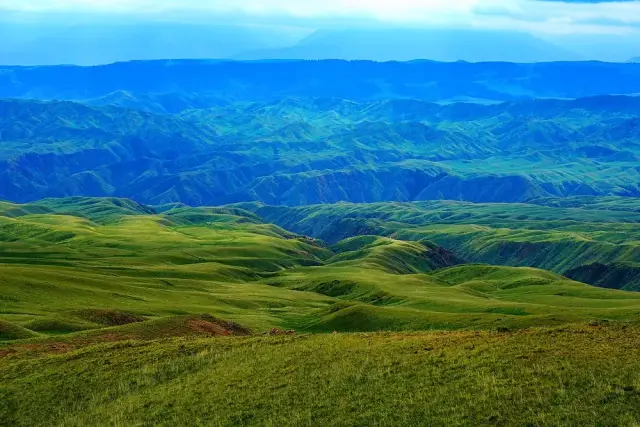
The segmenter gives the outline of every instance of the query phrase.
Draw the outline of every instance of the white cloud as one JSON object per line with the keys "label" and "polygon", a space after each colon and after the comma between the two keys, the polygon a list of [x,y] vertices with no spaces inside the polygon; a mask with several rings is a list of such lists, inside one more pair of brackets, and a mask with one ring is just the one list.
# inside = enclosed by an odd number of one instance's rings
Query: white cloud
{"label": "white cloud", "polygon": [[127,0],[0,0],[0,9],[15,11],[32,12],[72,11],[106,11],[110,9],[114,10],[127,11],[139,10],[140,7],[144,6],[145,0],[139,1],[135,0],[131,1]]}
{"label": "white cloud", "polygon": [[363,18],[389,22],[406,22],[430,24],[449,24],[504,28],[519,28],[542,32],[623,32],[640,25],[640,2],[574,3],[528,0],[223,0],[0,0],[0,10],[35,12],[78,12],[156,14],[171,16],[171,13],[186,15],[190,13],[201,16],[232,14],[264,19],[280,18],[293,20]]}
{"label": "white cloud", "polygon": [[0,0],[0,8],[27,11],[86,10],[101,11],[126,11],[137,12],[148,11],[193,10],[227,12],[235,12],[240,11],[253,14],[278,14],[285,13],[297,16],[319,16],[331,14],[366,14],[381,17],[409,16],[414,13],[434,13],[469,12],[480,3],[512,3],[517,0],[396,0],[392,1],[370,0]]}

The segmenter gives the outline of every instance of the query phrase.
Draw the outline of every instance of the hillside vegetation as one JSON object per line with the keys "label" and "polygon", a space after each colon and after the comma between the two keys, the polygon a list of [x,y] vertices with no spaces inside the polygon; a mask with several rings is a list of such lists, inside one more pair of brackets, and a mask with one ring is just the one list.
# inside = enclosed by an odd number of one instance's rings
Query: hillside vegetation
{"label": "hillside vegetation", "polygon": [[580,281],[603,287],[633,290],[640,290],[640,201],[632,198],[615,198],[573,197],[562,199],[537,199],[528,204],[480,204],[446,201],[437,201],[413,203],[342,204],[295,207],[278,207],[255,204],[240,204],[239,206],[257,213],[266,220],[296,232],[332,242],[359,235],[379,235],[407,241],[429,240],[441,245],[467,261],[501,265],[534,267],[553,271]]}
{"label": "hillside vegetation", "polygon": [[174,339],[93,344],[76,351],[64,346],[16,345],[0,351],[0,415],[5,423],[18,426],[49,425],[85,426],[154,424],[191,425],[384,425],[519,426],[523,425],[568,426],[635,425],[639,420],[640,390],[640,332],[636,326],[601,326],[597,325],[497,333],[480,332],[343,334],[207,339]]}
{"label": "hillside vegetation", "polygon": [[15,100],[0,101],[0,136],[3,146],[0,156],[0,198],[24,203],[47,197],[89,196],[100,197],[128,197],[147,204],[183,203],[191,206],[218,205],[248,201],[291,206],[322,203],[441,200],[462,200],[476,202],[520,202],[551,197],[614,195],[629,197],[640,196],[640,162],[639,127],[640,97],[608,96],[570,100],[527,100],[491,105],[460,103],[442,105],[418,100],[396,99],[362,102],[336,98],[287,98],[256,103],[185,94],[139,95],[122,92],[83,102]]}
{"label": "hillside vegetation", "polygon": [[[73,333],[92,334],[110,328],[106,336],[137,336],[138,332],[118,328],[160,324],[176,316],[182,316],[179,330],[209,332],[214,326],[192,327],[201,314],[237,323],[257,332],[275,328],[318,332],[351,331],[518,328],[596,320],[632,320],[640,314],[640,294],[600,289],[538,269],[465,264],[467,253],[460,255],[425,239],[423,229],[395,231],[384,237],[368,233],[352,238],[332,239],[331,245],[269,224],[255,214],[237,207],[191,208],[177,206],[149,207],[124,199],[50,199],[24,205],[5,203],[0,206],[0,315],[2,340]],[[404,238],[403,233],[416,233],[422,238]]]}
{"label": "hillside vegetation", "polygon": [[[0,424],[11,426],[62,425],[404,425],[569,426],[640,425],[640,353],[640,226],[640,64],[572,63],[528,63],[285,61],[143,61],[92,67],[0,67]],[[303,42],[320,51],[327,34],[318,33]]]}

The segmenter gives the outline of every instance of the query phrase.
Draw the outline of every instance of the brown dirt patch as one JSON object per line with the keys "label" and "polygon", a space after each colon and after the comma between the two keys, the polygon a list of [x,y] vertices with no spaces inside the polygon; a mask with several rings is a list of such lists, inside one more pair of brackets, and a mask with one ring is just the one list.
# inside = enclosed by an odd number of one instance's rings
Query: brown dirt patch
{"label": "brown dirt patch", "polygon": [[113,342],[131,340],[138,339],[134,334],[128,334],[108,333],[98,335],[90,341],[95,342]]}
{"label": "brown dirt patch", "polygon": [[248,328],[239,324],[232,322],[226,321],[207,314],[199,315],[199,319],[193,319],[196,320],[201,320],[216,325],[216,326],[225,330],[229,333],[224,335],[230,335],[247,336],[252,334],[252,331]]}
{"label": "brown dirt patch", "polygon": [[190,330],[192,330],[201,334],[213,336],[229,336],[233,333],[217,324],[203,320],[199,319],[195,319],[193,320],[189,320],[188,325]]}
{"label": "brown dirt patch", "polygon": [[17,354],[25,354],[36,355],[53,353],[56,354],[65,353],[73,350],[77,348],[77,346],[67,343],[53,342],[54,343],[34,344],[24,344],[13,346],[12,348],[0,350],[0,358],[7,357]]}
{"label": "brown dirt patch", "polygon": [[8,356],[16,352],[13,350],[4,349],[0,349],[0,358],[3,358]]}
{"label": "brown dirt patch", "polygon": [[65,353],[74,350],[76,347],[69,344],[63,343],[53,343],[47,346],[46,347],[46,351],[49,353],[54,353],[58,354],[61,353]]}

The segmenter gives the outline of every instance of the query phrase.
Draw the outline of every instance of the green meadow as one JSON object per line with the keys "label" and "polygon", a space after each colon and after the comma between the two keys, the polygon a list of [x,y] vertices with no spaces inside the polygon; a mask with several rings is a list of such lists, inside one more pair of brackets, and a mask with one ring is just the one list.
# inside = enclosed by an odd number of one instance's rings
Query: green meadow
{"label": "green meadow", "polygon": [[[23,205],[0,203],[0,418],[8,425],[364,425],[636,425],[640,420],[639,342],[640,293],[595,287],[541,268],[469,263],[468,253],[452,243],[460,239],[458,231],[503,233],[502,240],[529,235],[529,240],[562,240],[557,233],[591,244],[633,246],[635,206],[610,210],[597,208],[601,200],[587,208],[553,206],[553,199],[534,205],[477,205],[443,202],[409,204],[335,205],[336,215],[331,218],[322,206],[287,208],[253,204],[192,208],[177,204],[149,207],[124,198],[54,198]],[[499,215],[508,227],[489,226]],[[564,209],[575,209],[576,220],[569,220]],[[345,234],[334,233],[339,224]]]}
{"label": "green meadow", "polygon": [[412,241],[429,240],[445,247],[468,262],[544,269],[600,287],[630,290],[640,290],[640,202],[634,198],[610,197],[572,197],[560,199],[556,198],[534,199],[526,203],[473,203],[454,201],[433,201],[406,203],[384,203],[362,204],[345,203],[296,207],[270,206],[253,203],[237,205],[257,213],[267,220],[290,230],[332,242],[360,234],[371,234]]}
{"label": "green meadow", "polygon": [[318,425],[351,426],[355,425],[548,426],[632,426],[640,423],[640,331],[635,325],[591,325],[525,330],[517,332],[440,332],[329,334],[255,337],[138,339],[111,343],[97,343],[74,347],[66,343],[48,344],[38,340],[9,348],[12,353],[0,359],[0,413],[5,426],[61,425],[66,426],[227,425],[307,426]]}
{"label": "green meadow", "polygon": [[[631,320],[640,313],[640,294],[598,288],[540,269],[466,263],[467,251],[452,251],[429,240],[446,243],[457,238],[457,229],[473,235],[472,244],[482,240],[474,236],[485,229],[480,225],[427,226],[394,231],[386,237],[364,234],[331,243],[287,231],[239,207],[197,208],[166,206],[155,209],[122,199],[52,199],[25,205],[3,204],[0,219],[0,282],[2,286],[0,313],[4,339],[67,333],[118,325],[97,321],[92,313],[105,311],[130,315],[141,320],[155,320],[169,317],[206,314],[238,323],[258,332],[274,328],[313,332],[348,332],[478,328],[520,328],[597,320]],[[427,233],[435,229],[447,236],[445,240]],[[626,224],[606,223],[603,227],[622,226]],[[524,236],[537,232],[522,230]]]}

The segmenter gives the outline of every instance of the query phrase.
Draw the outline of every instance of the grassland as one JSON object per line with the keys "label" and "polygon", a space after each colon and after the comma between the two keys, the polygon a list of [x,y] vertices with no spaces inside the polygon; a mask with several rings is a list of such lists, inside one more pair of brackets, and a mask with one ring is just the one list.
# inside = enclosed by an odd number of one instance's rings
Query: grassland
{"label": "grassland", "polygon": [[311,332],[403,330],[522,328],[599,320],[632,320],[640,314],[640,294],[595,288],[543,270],[464,263],[464,258],[427,240],[396,230],[387,237],[367,235],[344,239],[330,245],[266,223],[254,213],[236,207],[214,208],[162,207],[155,209],[123,199],[48,199],[29,205],[2,204],[0,219],[0,321],[0,336],[5,340],[66,334],[183,316],[209,315],[241,324],[256,332],[277,328]]}
{"label": "grassland", "polygon": [[50,425],[80,426],[89,425],[333,425],[341,426],[364,425],[399,426],[429,425],[520,426],[631,426],[640,423],[640,331],[635,325],[592,325],[526,330],[518,332],[466,332],[335,334],[200,339],[186,338],[94,344],[76,349],[31,343],[11,346],[0,360],[0,414],[6,426]]}
{"label": "grassland", "polygon": [[239,206],[257,213],[268,221],[293,231],[333,242],[353,236],[372,234],[413,241],[430,240],[450,250],[467,261],[500,265],[533,267],[548,270],[603,287],[632,290],[640,290],[640,204],[637,199],[613,197],[574,197],[561,199],[539,199],[527,204],[479,204],[449,201],[439,201],[408,203],[342,204],[295,207],[277,207],[243,203]]}
{"label": "grassland", "polygon": [[[105,81],[78,92],[85,79],[67,80],[56,96],[46,84],[33,86],[48,70],[34,68],[23,86],[13,86],[24,70],[9,70],[9,95],[66,99],[71,101],[0,100],[0,197],[24,203],[0,202],[0,425],[62,425],[640,425],[639,321],[640,275],[640,192],[639,97],[612,96],[570,100],[522,100],[491,105],[426,102],[453,98],[447,86],[385,87],[386,100],[375,83],[333,88],[356,99],[316,98],[337,93],[302,88],[285,73],[276,85],[226,88],[230,81],[193,76],[204,64],[185,62],[162,68],[157,93],[121,91],[127,78],[103,66]],[[170,82],[185,65],[190,71],[189,82],[212,89],[206,95]],[[348,64],[322,64],[328,71]],[[315,65],[281,63],[284,68]],[[421,99],[403,99],[418,90]]]}
{"label": "grassland", "polygon": [[[180,209],[163,216],[149,214],[148,208],[114,199],[102,200],[75,199],[54,205],[56,209],[73,213],[78,216],[51,214],[28,214],[34,210],[54,212],[51,201],[28,207],[5,206],[5,214],[28,213],[16,218],[0,216],[0,280],[2,284],[0,319],[21,325],[39,321],[56,325],[81,323],[88,327],[100,326],[86,319],[82,310],[113,309],[135,313],[146,318],[215,312],[258,329],[281,324],[328,302],[319,295],[290,292],[255,283],[264,274],[299,265],[318,264],[331,253],[314,243],[273,226],[260,223],[249,212],[240,217],[225,209],[196,209],[186,213]],[[53,325],[53,332],[66,329]]]}
{"label": "grassland", "polygon": [[[640,421],[639,333],[640,293],[597,288],[541,269],[464,263],[465,259],[423,237],[405,237],[394,221],[379,221],[377,226],[341,239],[316,240],[267,223],[261,214],[286,215],[281,209],[252,205],[193,209],[175,204],[151,208],[126,199],[49,199],[26,205],[0,203],[0,419],[8,426],[59,425],[511,425],[634,425]],[[634,217],[633,209],[612,213],[595,208],[581,212],[594,223],[615,227],[618,219]],[[406,205],[404,222],[423,224],[421,205]],[[458,213],[472,221],[496,218],[480,209],[476,217]],[[378,209],[398,216],[397,205],[381,205]],[[353,205],[337,205],[336,209],[359,210]],[[565,208],[537,206],[542,212]],[[309,208],[321,220],[320,207]],[[349,212],[341,220],[356,220]],[[304,219],[302,227],[315,223]]]}

